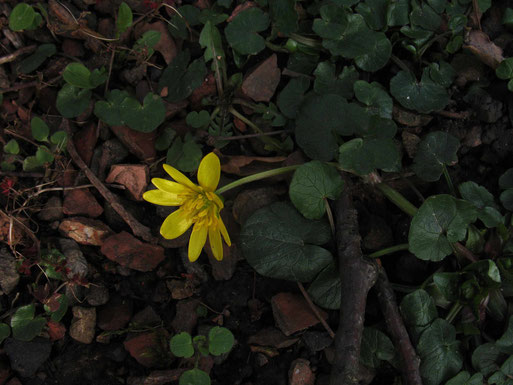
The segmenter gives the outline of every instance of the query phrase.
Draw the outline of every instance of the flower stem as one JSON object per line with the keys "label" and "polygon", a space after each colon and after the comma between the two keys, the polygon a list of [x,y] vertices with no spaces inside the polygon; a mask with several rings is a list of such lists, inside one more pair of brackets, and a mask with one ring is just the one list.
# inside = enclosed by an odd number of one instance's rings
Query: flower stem
{"label": "flower stem", "polygon": [[411,203],[401,194],[396,190],[384,183],[380,183],[375,186],[388,198],[388,199],[404,212],[409,215],[413,217],[417,212],[417,208]]}
{"label": "flower stem", "polygon": [[455,302],[449,312],[445,318],[445,320],[451,323],[453,322],[463,307],[463,305],[458,302]]}
{"label": "flower stem", "polygon": [[408,250],[410,244],[406,243],[404,244],[400,244],[383,249],[379,250],[368,255],[369,258],[377,258],[403,250]]}
{"label": "flower stem", "polygon": [[443,168],[443,174],[450,191],[453,196],[456,197],[458,196],[455,188],[451,178],[448,172],[446,165],[444,163]]}
{"label": "flower stem", "polygon": [[232,189],[248,183],[274,176],[282,174],[296,170],[300,165],[295,165],[291,166],[288,166],[266,171],[251,175],[245,177],[230,183],[220,188],[216,192],[216,194],[221,194]]}

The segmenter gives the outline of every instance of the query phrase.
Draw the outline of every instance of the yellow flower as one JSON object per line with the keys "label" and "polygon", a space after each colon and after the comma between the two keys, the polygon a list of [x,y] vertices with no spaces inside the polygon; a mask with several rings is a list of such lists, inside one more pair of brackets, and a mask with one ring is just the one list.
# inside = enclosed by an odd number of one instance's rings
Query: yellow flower
{"label": "yellow flower", "polygon": [[146,201],[163,206],[181,206],[177,210],[170,214],[164,221],[160,229],[161,235],[167,239],[174,239],[185,233],[194,224],[189,243],[188,256],[190,261],[194,262],[199,256],[208,236],[213,255],[218,260],[223,259],[223,248],[221,234],[229,247],[231,243],[228,233],[219,213],[224,206],[222,201],[215,192],[220,178],[220,160],[214,153],[210,153],[201,160],[198,171],[198,179],[199,185],[194,184],[183,173],[166,164],[162,165],[166,171],[176,182],[160,178],[153,178],[152,182],[158,189],[144,192],[143,197]]}

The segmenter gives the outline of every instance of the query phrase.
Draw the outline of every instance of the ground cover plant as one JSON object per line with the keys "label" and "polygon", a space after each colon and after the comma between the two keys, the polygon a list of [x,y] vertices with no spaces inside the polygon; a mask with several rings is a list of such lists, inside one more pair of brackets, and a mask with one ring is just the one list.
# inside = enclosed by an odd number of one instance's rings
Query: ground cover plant
{"label": "ground cover plant", "polygon": [[0,384],[338,384],[513,384],[513,216],[513,93],[513,2],[485,0],[142,0],[6,1],[0,3],[0,112],[2,152],[0,163]]}

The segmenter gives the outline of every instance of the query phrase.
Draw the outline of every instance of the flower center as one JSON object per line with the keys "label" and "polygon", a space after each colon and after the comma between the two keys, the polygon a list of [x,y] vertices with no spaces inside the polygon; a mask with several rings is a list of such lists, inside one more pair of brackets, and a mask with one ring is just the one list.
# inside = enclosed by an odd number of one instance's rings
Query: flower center
{"label": "flower center", "polygon": [[216,195],[212,192],[202,191],[198,193],[192,193],[184,203],[182,207],[186,215],[192,217],[193,223],[198,223],[203,226],[217,226],[217,222],[219,217],[219,212],[222,208],[222,203]]}

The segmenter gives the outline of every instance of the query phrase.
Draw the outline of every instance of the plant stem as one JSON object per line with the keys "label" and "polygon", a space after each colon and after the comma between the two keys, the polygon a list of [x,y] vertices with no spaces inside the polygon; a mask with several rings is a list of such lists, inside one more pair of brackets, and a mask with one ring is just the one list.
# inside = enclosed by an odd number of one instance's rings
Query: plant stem
{"label": "plant stem", "polygon": [[463,305],[458,302],[455,302],[451,308],[449,312],[445,318],[445,320],[449,322],[450,323],[452,323],[456,317],[463,307]]}
{"label": "plant stem", "polygon": [[454,186],[451,178],[448,172],[447,168],[445,164],[443,164],[443,171],[444,177],[446,181],[450,191],[453,196],[456,197],[458,196],[456,190]]}
{"label": "plant stem", "polygon": [[388,198],[388,199],[404,212],[410,216],[414,216],[417,212],[417,208],[411,203],[401,194],[396,190],[384,183],[380,183],[375,186]]}
{"label": "plant stem", "polygon": [[288,166],[266,171],[251,175],[245,177],[230,183],[220,188],[216,192],[216,194],[221,194],[232,189],[248,183],[274,176],[280,175],[289,172],[296,170],[300,165],[294,165],[292,166]]}
{"label": "plant stem", "polygon": [[379,257],[394,253],[398,251],[404,250],[408,250],[410,244],[406,243],[404,244],[400,244],[383,249],[379,250],[368,255],[369,258],[379,258]]}

